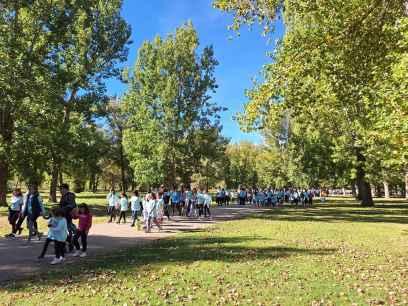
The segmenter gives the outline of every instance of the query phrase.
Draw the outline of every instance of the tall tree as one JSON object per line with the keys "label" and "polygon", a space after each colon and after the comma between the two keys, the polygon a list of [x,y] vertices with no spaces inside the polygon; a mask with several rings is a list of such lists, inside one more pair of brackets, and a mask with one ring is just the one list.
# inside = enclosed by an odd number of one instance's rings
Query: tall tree
{"label": "tall tree", "polygon": [[[88,112],[98,99],[91,99],[104,91],[103,79],[120,74],[117,65],[126,58],[127,50],[125,46],[130,34],[130,28],[120,16],[121,0],[106,1],[92,0],[86,2],[78,0],[67,1],[59,0],[55,1],[39,0],[32,1],[16,0],[2,1],[2,8],[0,12],[0,75],[0,102],[1,120],[0,125],[1,143],[0,174],[0,202],[4,202],[11,160],[10,149],[20,116],[38,115],[31,111],[32,106],[45,101],[56,108],[56,114],[64,113],[61,129],[55,136],[62,135],[69,129],[69,115],[70,111]],[[53,150],[52,158],[54,183],[58,174],[57,169],[62,159],[61,152]],[[55,197],[55,188],[51,188],[51,197]],[[55,118],[58,122],[58,114]]]}
{"label": "tall tree", "polygon": [[258,174],[256,165],[258,156],[261,151],[259,147],[249,142],[243,142],[236,144],[232,144],[228,146],[226,152],[228,160],[229,161],[227,165],[225,182],[228,188],[237,188],[241,185],[248,187],[256,186],[258,183]]}
{"label": "tall tree", "polygon": [[192,174],[200,168],[202,159],[206,157],[205,141],[198,141],[205,134],[212,135],[214,130],[221,130],[219,112],[223,109],[211,101],[211,94],[217,87],[214,75],[214,69],[217,64],[212,47],[205,47],[200,55],[198,52],[199,43],[197,33],[190,22],[177,29],[175,33],[165,38],[157,37],[151,42],[146,41],[140,49],[133,73],[129,80],[129,90],[124,98],[125,108],[129,115],[128,128],[125,133],[125,148],[136,177],[141,183],[155,184],[165,181],[169,186],[179,182],[190,183]]}
{"label": "tall tree", "polygon": [[118,99],[113,99],[107,104],[106,113],[107,121],[109,125],[109,130],[111,141],[112,148],[111,153],[111,158],[116,162],[120,169],[121,177],[121,190],[126,191],[128,190],[129,181],[131,176],[131,170],[129,166],[129,162],[126,155],[125,156],[123,141],[125,131],[128,118],[128,115],[124,112],[123,108]]}
{"label": "tall tree", "polygon": [[338,156],[346,156],[351,162],[351,175],[355,177],[362,202],[365,206],[373,205],[368,179],[373,159],[371,154],[378,151],[375,140],[378,122],[384,122],[383,114],[390,115],[377,101],[383,83],[388,81],[395,59],[391,56],[394,52],[402,54],[406,48],[400,44],[403,38],[396,26],[404,15],[404,0],[384,1],[362,1],[364,0],[320,2],[318,6],[315,1],[280,1],[252,0],[244,1],[222,0],[216,2],[218,8],[235,11],[235,24],[237,28],[241,23],[259,21],[265,25],[267,29],[277,16],[284,16],[287,31],[274,57],[274,62],[265,69],[265,83],[256,85],[249,95],[250,101],[246,107],[244,119],[250,125],[264,126],[267,120],[280,120],[289,110],[294,119],[305,127],[328,136],[334,150]]}

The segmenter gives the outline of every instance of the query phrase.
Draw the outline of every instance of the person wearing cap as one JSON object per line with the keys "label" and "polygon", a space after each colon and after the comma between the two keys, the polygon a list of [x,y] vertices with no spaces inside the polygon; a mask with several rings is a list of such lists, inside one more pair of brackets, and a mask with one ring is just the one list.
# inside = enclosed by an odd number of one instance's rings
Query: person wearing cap
{"label": "person wearing cap", "polygon": [[77,207],[75,199],[75,194],[69,191],[69,185],[67,184],[63,184],[60,186],[61,198],[59,203],[59,207],[63,210],[67,223],[68,231],[69,231],[67,239],[67,241],[69,245],[69,249],[71,252],[74,248],[73,241],[73,234],[74,236],[76,230],[75,226],[72,221],[72,214],[73,210]]}

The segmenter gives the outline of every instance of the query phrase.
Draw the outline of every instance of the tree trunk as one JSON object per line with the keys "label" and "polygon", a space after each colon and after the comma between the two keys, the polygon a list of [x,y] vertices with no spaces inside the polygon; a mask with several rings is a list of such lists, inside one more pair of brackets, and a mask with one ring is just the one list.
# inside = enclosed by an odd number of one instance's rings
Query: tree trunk
{"label": "tree trunk", "polygon": [[6,206],[8,186],[7,184],[10,173],[9,156],[10,148],[13,142],[13,134],[14,124],[12,119],[12,115],[6,105],[2,105],[0,108],[0,136],[2,144],[2,150],[0,150],[0,206]]}
{"label": "tree trunk", "polygon": [[97,186],[96,188],[97,184],[97,175],[93,173],[90,175],[89,184],[89,190],[93,192],[94,193],[96,192]]}
{"label": "tree trunk", "polygon": [[96,193],[98,189],[99,181],[99,177],[97,176],[95,176],[95,180],[94,185],[92,191],[94,193]]}
{"label": "tree trunk", "polygon": [[125,165],[124,156],[123,143],[122,138],[123,140],[123,131],[124,130],[120,129],[120,140],[119,138],[120,144],[120,161],[121,175],[121,179],[122,191],[125,192],[126,192],[128,188],[125,175]]}
{"label": "tree trunk", "polygon": [[405,197],[408,201],[408,170],[406,170],[405,177]]}
{"label": "tree trunk", "polygon": [[386,199],[389,199],[390,197],[389,183],[386,181],[383,182],[384,188],[384,195]]}
{"label": "tree trunk", "polygon": [[7,194],[7,183],[9,172],[9,167],[7,162],[5,161],[0,161],[0,206],[6,206],[7,204],[6,200]]}
{"label": "tree trunk", "polygon": [[61,169],[59,172],[59,183],[61,186],[64,182],[63,177],[63,173]]}
{"label": "tree trunk", "polygon": [[357,199],[357,194],[355,182],[353,182],[351,186],[352,194],[353,197]]}
{"label": "tree trunk", "polygon": [[365,160],[364,156],[360,153],[358,153],[357,156],[358,165],[356,169],[357,170],[356,177],[358,192],[362,207],[363,206],[374,206],[373,198],[371,192],[370,186],[368,182],[366,180],[366,175],[363,164]]}
{"label": "tree trunk", "polygon": [[57,202],[57,189],[59,173],[59,168],[56,162],[53,161],[52,163],[52,167],[51,178],[50,187],[49,200],[55,203]]}

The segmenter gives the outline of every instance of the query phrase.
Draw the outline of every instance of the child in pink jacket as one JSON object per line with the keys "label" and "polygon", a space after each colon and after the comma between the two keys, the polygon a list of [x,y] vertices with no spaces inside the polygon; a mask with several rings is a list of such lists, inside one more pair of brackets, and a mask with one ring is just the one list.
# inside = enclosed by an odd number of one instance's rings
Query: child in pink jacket
{"label": "child in pink jacket", "polygon": [[[89,207],[84,203],[79,205],[77,214],[74,214],[73,218],[79,220],[78,225],[78,229],[73,239],[74,244],[76,251],[73,256],[87,257],[87,237],[90,229],[92,225],[92,216],[90,212]],[[81,238],[82,248],[82,253],[80,250],[79,238]]]}

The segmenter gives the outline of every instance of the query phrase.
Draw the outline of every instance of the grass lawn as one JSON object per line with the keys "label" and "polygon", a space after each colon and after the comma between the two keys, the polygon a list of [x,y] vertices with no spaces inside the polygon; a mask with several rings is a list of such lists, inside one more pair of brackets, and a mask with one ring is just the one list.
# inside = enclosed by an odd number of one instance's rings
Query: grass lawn
{"label": "grass lawn", "polygon": [[8,284],[0,289],[0,305],[7,305],[245,305],[408,305],[408,229],[408,205],[401,202],[390,202],[371,208],[362,208],[348,199],[336,199],[308,210],[289,208],[279,209],[233,221],[225,222],[202,231],[180,234],[168,239],[157,241],[147,247],[132,249],[90,259],[80,264],[61,266],[40,277]]}

